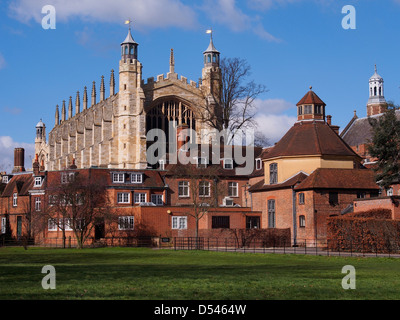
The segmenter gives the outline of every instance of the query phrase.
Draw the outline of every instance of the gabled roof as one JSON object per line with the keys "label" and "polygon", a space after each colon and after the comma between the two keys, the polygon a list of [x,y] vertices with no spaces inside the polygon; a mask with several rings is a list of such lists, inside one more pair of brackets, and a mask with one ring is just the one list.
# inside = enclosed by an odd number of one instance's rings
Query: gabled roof
{"label": "gabled roof", "polygon": [[373,170],[363,169],[341,169],[319,168],[295,187],[296,191],[311,189],[346,189],[369,190],[379,190],[379,186],[375,183],[375,176]]}
{"label": "gabled roof", "polygon": [[[347,144],[351,146],[355,146],[369,143],[372,139],[373,135],[372,127],[369,122],[369,118],[368,117],[360,118],[354,118],[353,118],[340,135]],[[371,118],[379,119],[383,115],[383,114],[374,115],[370,117]],[[400,110],[396,110],[396,116],[399,121],[400,119]]]}
{"label": "gabled roof", "polygon": [[20,196],[21,196],[29,194],[29,190],[32,188],[34,179],[32,173],[25,173],[27,174],[22,174],[14,175],[10,181],[7,184],[2,195],[4,197],[11,197],[15,190]]}
{"label": "gabled roof", "polygon": [[304,121],[293,124],[294,125],[285,135],[263,159],[270,159],[278,157],[291,156],[313,155],[328,156],[344,156],[359,157],[338,135],[329,125],[322,121]]}
{"label": "gabled roof", "polygon": [[297,106],[307,104],[314,104],[326,106],[326,104],[319,98],[317,94],[310,89],[306,94],[297,104]]}
{"label": "gabled roof", "polygon": [[299,183],[308,177],[307,174],[303,173],[304,172],[299,172],[299,173],[285,181],[279,184],[275,184],[271,185],[265,184],[264,180],[260,181],[252,186],[249,190],[251,192],[271,191],[272,190],[291,188],[292,187]]}

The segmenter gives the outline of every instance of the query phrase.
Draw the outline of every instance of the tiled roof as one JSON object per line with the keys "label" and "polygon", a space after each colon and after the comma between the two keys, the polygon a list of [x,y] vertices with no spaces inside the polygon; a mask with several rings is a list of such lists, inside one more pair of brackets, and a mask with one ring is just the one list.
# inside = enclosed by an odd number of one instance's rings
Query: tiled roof
{"label": "tiled roof", "polygon": [[328,156],[350,156],[360,158],[338,135],[329,125],[321,121],[304,121],[293,124],[294,125],[266,156],[265,159],[270,159],[278,157],[287,156],[315,155]]}
{"label": "tiled roof", "polygon": [[294,186],[302,181],[308,177],[305,173],[301,172],[299,172],[299,173],[287,180],[282,183],[278,184],[275,184],[271,185],[265,184],[264,180],[261,181],[253,185],[249,190],[251,192],[257,192],[274,190],[281,189],[290,188]]}
{"label": "tiled roof", "polygon": [[27,174],[22,174],[14,175],[10,181],[7,184],[2,195],[4,197],[11,197],[14,192],[15,189],[20,196],[27,195],[29,194],[29,190],[32,188],[33,184],[33,177],[32,173],[25,173]]}
{"label": "tiled roof", "polygon": [[[348,145],[353,146],[361,145],[369,143],[372,140],[373,134],[372,128],[369,122],[368,116],[363,118],[352,119],[346,128],[342,131],[341,136],[342,138]],[[379,119],[383,114],[379,114],[377,115],[371,116],[371,118]],[[396,110],[396,116],[400,121],[400,110]]]}
{"label": "tiled roof", "polygon": [[316,93],[311,90],[306,93],[306,95],[298,102],[297,106],[307,104],[314,104],[326,106],[326,104],[320,99]]}
{"label": "tiled roof", "polygon": [[320,168],[313,172],[310,176],[303,180],[300,184],[295,187],[295,190],[318,189],[350,189],[373,190],[379,190],[379,186],[375,183],[375,176],[373,170],[363,169],[342,169]]}

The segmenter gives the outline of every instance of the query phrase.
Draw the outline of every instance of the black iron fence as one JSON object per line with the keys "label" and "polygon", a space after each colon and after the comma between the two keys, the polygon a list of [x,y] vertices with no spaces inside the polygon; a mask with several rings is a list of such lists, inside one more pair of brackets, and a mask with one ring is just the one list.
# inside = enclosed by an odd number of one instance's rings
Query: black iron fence
{"label": "black iron fence", "polygon": [[375,245],[367,244],[363,241],[357,242],[357,241],[346,243],[346,247],[341,240],[331,239],[326,240],[314,239],[298,239],[296,243],[281,241],[277,243],[266,242],[262,240],[253,240],[245,243],[241,240],[229,238],[222,239],[220,238],[202,238],[178,237],[173,240],[174,246],[174,250],[201,250],[225,252],[260,253],[301,254],[335,256],[345,256],[394,257],[400,257],[400,249],[397,244],[398,240],[389,241]]}

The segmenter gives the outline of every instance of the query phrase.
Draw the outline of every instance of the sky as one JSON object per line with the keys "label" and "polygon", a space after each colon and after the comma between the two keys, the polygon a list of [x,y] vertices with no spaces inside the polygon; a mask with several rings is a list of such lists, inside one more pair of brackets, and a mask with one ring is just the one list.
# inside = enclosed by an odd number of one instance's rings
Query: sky
{"label": "sky", "polygon": [[[209,45],[209,36],[205,30],[212,28],[215,45],[223,57],[246,59],[251,68],[251,79],[269,89],[256,101],[258,126],[272,144],[278,141],[296,121],[296,105],[312,86],[314,92],[327,104],[326,113],[332,115],[332,122],[343,129],[357,111],[358,117],[365,117],[368,98],[368,80],[373,75],[375,63],[384,80],[386,100],[400,104],[399,54],[400,38],[400,0],[200,0],[194,1],[180,0],[0,0],[0,171],[12,171],[14,147],[24,147],[26,155],[25,167],[30,168],[34,154],[35,125],[43,118],[48,133],[53,129],[56,104],[60,106],[72,96],[74,103],[77,90],[82,94],[84,86],[88,87],[89,97],[93,80],[99,90],[101,75],[105,77],[107,98],[110,72],[114,68],[117,76],[121,42],[125,39],[128,29],[124,22],[128,19],[132,20],[132,34],[139,47],[139,60],[143,66],[143,79],[168,73],[170,49],[175,49],[175,71],[180,75],[197,82],[201,75],[204,51]],[[48,11],[42,8],[51,4],[55,10],[55,20],[49,20]],[[54,28],[46,29],[42,25],[54,21]],[[355,11],[345,10],[350,5]]]}

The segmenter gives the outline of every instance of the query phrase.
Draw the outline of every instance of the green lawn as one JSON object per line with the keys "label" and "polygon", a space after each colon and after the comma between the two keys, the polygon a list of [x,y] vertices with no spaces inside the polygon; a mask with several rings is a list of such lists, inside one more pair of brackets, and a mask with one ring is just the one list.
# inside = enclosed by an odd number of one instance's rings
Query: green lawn
{"label": "green lawn", "polygon": [[[234,253],[161,250],[126,248],[107,248],[78,250],[72,249],[0,248],[0,299],[98,299],[197,300],[226,300],[313,299],[400,299],[400,259],[380,258],[354,258],[269,254]],[[45,275],[41,272],[43,265],[53,265],[56,270],[56,290],[44,290],[41,285],[42,279]],[[344,276],[341,272],[344,265],[353,265],[356,269],[356,290],[344,290],[341,285]]]}

